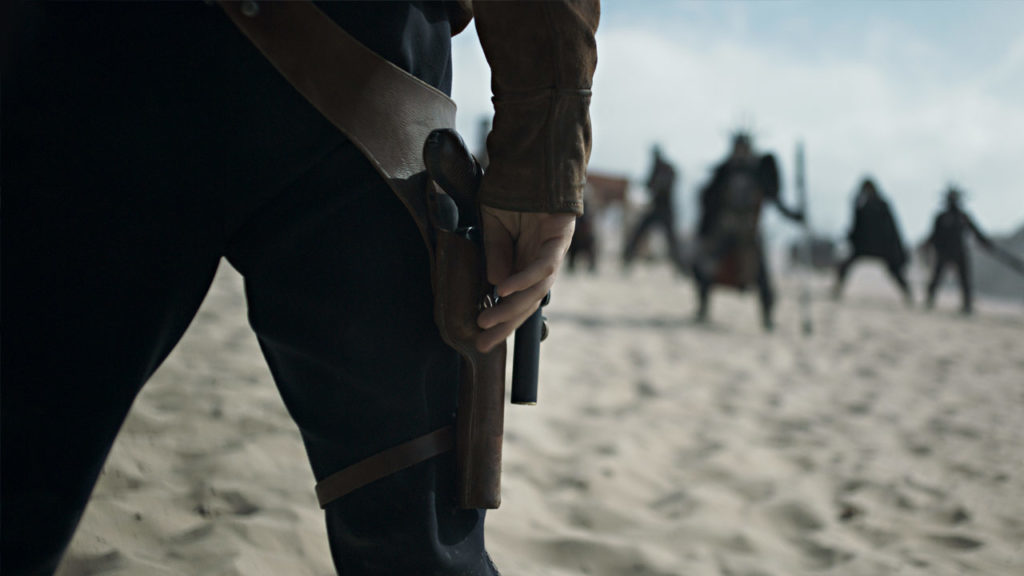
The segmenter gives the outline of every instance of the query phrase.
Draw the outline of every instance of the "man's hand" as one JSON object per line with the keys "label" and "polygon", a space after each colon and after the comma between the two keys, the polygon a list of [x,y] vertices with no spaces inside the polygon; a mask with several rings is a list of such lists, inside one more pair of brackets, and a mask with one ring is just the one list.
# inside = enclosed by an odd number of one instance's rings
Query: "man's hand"
{"label": "man's hand", "polygon": [[552,286],[570,244],[575,225],[575,215],[566,213],[547,214],[508,211],[483,206],[481,210],[483,235],[487,262],[488,281],[494,285],[501,302],[495,307],[482,311],[477,320],[479,326],[484,330],[477,339],[477,347],[484,353],[506,339],[533,313]]}

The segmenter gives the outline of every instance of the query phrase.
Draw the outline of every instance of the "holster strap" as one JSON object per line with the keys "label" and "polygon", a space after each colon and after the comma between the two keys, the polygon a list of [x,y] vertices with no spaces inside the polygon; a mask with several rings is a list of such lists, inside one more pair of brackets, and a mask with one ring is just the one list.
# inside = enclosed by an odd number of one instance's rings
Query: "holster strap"
{"label": "holster strap", "polygon": [[405,71],[360,43],[309,1],[285,2],[261,2],[254,16],[244,15],[242,3],[225,1],[220,4],[228,16],[273,65],[322,115],[339,129],[365,156],[401,200],[415,221],[431,254],[433,249],[428,223],[425,189],[427,181],[422,155],[423,145],[432,130],[455,127],[456,104],[442,92]]}
{"label": "holster strap", "polygon": [[365,485],[453,449],[454,445],[454,434],[452,426],[447,426],[438,430],[378,453],[350,466],[330,475],[316,484],[316,491],[320,507],[324,508],[333,501]]}

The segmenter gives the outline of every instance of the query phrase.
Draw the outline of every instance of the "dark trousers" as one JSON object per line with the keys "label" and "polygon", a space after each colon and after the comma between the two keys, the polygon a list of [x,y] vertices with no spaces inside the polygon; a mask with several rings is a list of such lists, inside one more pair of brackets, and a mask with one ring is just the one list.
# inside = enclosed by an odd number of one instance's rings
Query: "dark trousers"
{"label": "dark trousers", "polygon": [[623,257],[624,264],[628,266],[634,260],[636,251],[640,242],[646,237],[652,227],[656,226],[661,227],[665,234],[671,260],[676,270],[682,270],[683,261],[675,231],[673,212],[655,208],[648,212],[638,224],[626,245]]}
{"label": "dark trousers", "polygon": [[[4,79],[2,182],[2,327],[0,427],[0,560],[5,576],[52,574],[72,536],[113,441],[137,392],[177,343],[203,300],[222,256],[243,273],[251,323],[283,399],[300,430],[316,480],[375,453],[454,422],[458,356],[442,342],[434,326],[425,248],[409,215],[365,159],[288,86],[217,10],[193,4],[66,6],[80,13],[59,22],[31,21],[24,27],[32,41],[17,47],[12,71]],[[484,513],[455,509],[453,457],[449,453],[368,485],[330,504],[324,514],[336,570],[345,575],[496,574],[482,543]],[[106,27],[106,11],[131,25]],[[312,483],[308,471],[294,470],[296,483]]]}
{"label": "dark trousers", "polygon": [[927,302],[929,306],[933,305],[936,293],[945,269],[949,266],[955,267],[961,290],[962,304],[962,311],[969,314],[973,308],[973,300],[972,287],[970,279],[970,262],[967,252],[956,254],[937,254],[931,277],[927,289]]}
{"label": "dark trousers", "polygon": [[[758,248],[758,267],[756,279],[762,316],[762,322],[765,328],[769,330],[773,328],[773,318],[772,314],[775,300],[775,294],[772,286],[770,268],[762,248]],[[699,322],[707,320],[710,310],[710,299],[711,289],[715,281],[701,264],[699,258],[697,263],[693,267],[693,274],[698,294],[698,305],[697,318]],[[714,259],[722,256],[723,251],[716,251],[708,256]]]}
{"label": "dark trousers", "polygon": [[[905,298],[909,300],[911,297],[911,289],[904,275],[903,265],[895,260],[887,258],[886,262],[887,270],[890,276],[897,284],[903,293]],[[860,258],[866,257],[865,255],[854,252],[838,266],[837,270],[836,295],[840,294],[853,263]]]}

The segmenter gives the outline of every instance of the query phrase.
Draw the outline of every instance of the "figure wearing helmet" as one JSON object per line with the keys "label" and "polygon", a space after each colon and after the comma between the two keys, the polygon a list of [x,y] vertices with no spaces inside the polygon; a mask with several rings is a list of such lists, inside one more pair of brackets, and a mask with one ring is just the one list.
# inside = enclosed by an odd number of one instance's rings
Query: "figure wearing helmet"
{"label": "figure wearing helmet", "polygon": [[962,208],[962,193],[952,184],[946,192],[946,207],[935,219],[932,232],[925,244],[934,250],[934,267],[927,289],[927,307],[933,307],[936,292],[945,268],[949,265],[955,266],[961,289],[963,314],[970,314],[973,310],[973,304],[969,255],[964,237],[970,232],[987,250],[993,250],[993,245],[989,238],[983,234],[971,218]]}
{"label": "figure wearing helmet", "polygon": [[707,321],[711,285],[719,284],[743,290],[750,284],[757,283],[761,305],[763,325],[767,331],[773,328],[772,312],[774,296],[759,227],[762,204],[767,201],[775,204],[783,215],[794,221],[803,221],[802,211],[787,208],[779,199],[779,175],[774,156],[770,154],[756,155],[750,134],[742,131],[734,134],[730,156],[716,167],[711,182],[701,191],[701,216],[698,231],[698,252],[694,267],[694,276],[699,294],[698,321]]}

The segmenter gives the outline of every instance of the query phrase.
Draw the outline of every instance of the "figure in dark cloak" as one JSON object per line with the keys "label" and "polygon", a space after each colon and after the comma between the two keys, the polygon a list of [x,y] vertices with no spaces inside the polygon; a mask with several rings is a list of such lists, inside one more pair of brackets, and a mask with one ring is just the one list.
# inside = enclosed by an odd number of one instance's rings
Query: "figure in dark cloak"
{"label": "figure in dark cloak", "polygon": [[697,320],[702,322],[708,319],[710,290],[715,283],[743,290],[755,281],[759,292],[763,325],[767,331],[773,328],[772,312],[774,301],[774,293],[759,227],[761,209],[764,202],[774,203],[782,214],[793,221],[803,221],[803,212],[785,206],[779,198],[779,175],[774,157],[770,154],[759,155],[755,153],[750,135],[740,131],[733,138],[732,150],[728,158],[716,167],[711,182],[700,192],[701,215],[698,231],[697,256],[693,270],[699,296]]}
{"label": "figure in dark cloak", "polygon": [[935,219],[932,232],[924,245],[934,250],[934,261],[932,274],[927,289],[927,307],[931,309],[934,305],[935,295],[946,266],[953,266],[956,270],[961,289],[962,301],[961,311],[965,314],[971,314],[973,310],[973,298],[970,274],[970,261],[965,239],[968,233],[972,234],[985,249],[992,251],[993,245],[989,238],[983,234],[971,218],[963,209],[961,203],[961,192],[951,185],[946,195],[946,207]]}
{"label": "figure in dark cloak", "polygon": [[834,290],[834,295],[837,299],[841,294],[846,279],[853,264],[857,259],[864,257],[881,259],[885,262],[890,275],[900,288],[907,303],[912,303],[912,294],[904,273],[908,261],[907,252],[891,207],[882,195],[871,178],[865,178],[856,197],[854,205],[854,222],[848,236],[851,247],[851,254],[837,267],[837,280]]}
{"label": "figure in dark cloak", "polygon": [[676,169],[665,159],[659,146],[655,145],[652,150],[653,162],[651,173],[646,184],[651,196],[651,208],[636,227],[624,251],[623,260],[624,267],[629,267],[635,257],[637,248],[652,226],[658,225],[664,230],[671,260],[675,267],[681,271],[683,262],[680,252],[674,224],[674,190],[677,177]]}

